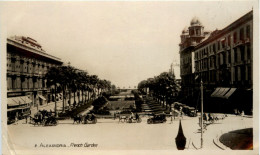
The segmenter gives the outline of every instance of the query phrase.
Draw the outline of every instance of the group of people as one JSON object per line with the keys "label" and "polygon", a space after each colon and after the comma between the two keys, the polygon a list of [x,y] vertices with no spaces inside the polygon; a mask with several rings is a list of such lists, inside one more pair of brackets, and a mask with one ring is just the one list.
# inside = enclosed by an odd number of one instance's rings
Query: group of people
{"label": "group of people", "polygon": [[134,117],[137,121],[139,118],[138,112],[137,114],[136,112],[135,116],[133,112],[131,112],[130,119],[134,119]]}
{"label": "group of people", "polygon": [[214,118],[211,113],[208,113],[208,116],[205,112],[203,115],[203,120],[208,121],[214,120]]}

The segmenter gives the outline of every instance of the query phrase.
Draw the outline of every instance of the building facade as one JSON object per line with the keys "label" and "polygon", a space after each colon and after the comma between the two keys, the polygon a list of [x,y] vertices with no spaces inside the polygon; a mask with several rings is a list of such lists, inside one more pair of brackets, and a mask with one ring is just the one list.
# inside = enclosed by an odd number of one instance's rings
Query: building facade
{"label": "building facade", "polygon": [[[184,73],[182,81],[184,86],[194,88],[198,90],[200,85],[200,81],[203,81],[203,85],[205,90],[210,93],[210,97],[229,99],[231,95],[236,92],[240,92],[240,94],[245,94],[244,99],[230,101],[226,100],[228,103],[235,102],[233,108],[236,108],[249,111],[252,109],[253,63],[253,10],[246,14],[226,27],[221,30],[217,30],[213,31],[210,35],[194,46],[190,52],[194,54],[194,59],[191,59],[188,63],[192,68],[194,62],[194,72],[191,73],[193,76],[189,82],[194,84],[195,86],[187,85],[187,78]],[[247,102],[247,105],[240,106],[241,102]],[[185,70],[184,66],[181,66],[181,70]],[[195,80],[197,76],[198,80]],[[183,36],[183,32],[181,36]]]}
{"label": "building facade", "polygon": [[46,82],[48,81],[44,77],[50,67],[63,65],[61,59],[51,55],[47,53],[43,50],[41,45],[37,41],[29,37],[17,36],[7,38],[7,98],[7,102],[8,108],[15,107],[22,105],[26,102],[31,106],[35,106],[44,104],[51,101],[54,97],[52,95],[51,89],[47,87]]}
{"label": "building facade", "polygon": [[206,38],[209,34],[209,32],[204,32],[204,27],[197,17],[195,17],[191,20],[189,28],[184,28],[180,37],[181,37],[181,43],[179,44],[180,50],[179,52],[180,56],[180,74],[182,81],[182,87],[184,91],[183,93],[188,94],[192,94],[195,81],[194,80],[195,76],[194,74],[195,70],[194,57],[194,48]]}

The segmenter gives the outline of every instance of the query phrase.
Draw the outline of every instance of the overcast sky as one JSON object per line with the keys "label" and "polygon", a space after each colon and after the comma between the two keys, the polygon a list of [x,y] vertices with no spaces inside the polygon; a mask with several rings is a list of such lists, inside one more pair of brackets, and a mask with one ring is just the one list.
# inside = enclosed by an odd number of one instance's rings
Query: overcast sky
{"label": "overcast sky", "polygon": [[[189,26],[191,20],[195,15],[200,19],[206,30],[222,29],[251,10],[256,5],[255,1],[237,1],[219,2],[215,1],[209,2],[178,2],[174,1],[148,2],[79,2],[0,2],[1,24],[1,32],[7,36],[20,35],[31,37],[38,41],[49,54],[59,57],[65,63],[70,62],[72,66],[88,71],[89,74],[97,74],[99,78],[109,80],[118,87],[135,87],[142,80],[158,75],[162,72],[169,70],[171,64],[175,59],[179,64],[179,45],[181,32],[185,26]],[[180,77],[179,69],[175,69],[176,76]]]}

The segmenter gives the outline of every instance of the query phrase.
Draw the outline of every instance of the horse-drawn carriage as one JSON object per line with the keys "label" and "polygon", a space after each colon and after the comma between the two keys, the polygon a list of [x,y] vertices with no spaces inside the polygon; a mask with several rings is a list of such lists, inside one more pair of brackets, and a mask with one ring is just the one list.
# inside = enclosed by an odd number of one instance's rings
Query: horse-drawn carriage
{"label": "horse-drawn carriage", "polygon": [[58,123],[57,119],[54,115],[53,112],[49,112],[46,110],[41,110],[43,111],[39,111],[33,116],[35,117],[31,117],[30,115],[30,122],[35,125],[39,125],[48,126],[57,125]]}
{"label": "horse-drawn carriage", "polygon": [[167,121],[166,118],[166,114],[162,113],[160,114],[153,114],[152,117],[150,117],[147,121],[148,124],[163,123],[165,123]]}
{"label": "horse-drawn carriage", "polygon": [[119,122],[134,123],[141,123],[142,121],[141,117],[137,114],[135,116],[132,114],[120,114],[119,117]]}
{"label": "horse-drawn carriage", "polygon": [[183,111],[187,116],[192,117],[196,117],[197,115],[197,110],[193,107],[185,106],[183,109]]}
{"label": "horse-drawn carriage", "polygon": [[78,115],[74,117],[73,118],[74,120],[73,125],[76,121],[77,124],[83,123],[86,124],[96,124],[97,123],[97,119],[95,115],[93,114],[86,114],[84,115]]}

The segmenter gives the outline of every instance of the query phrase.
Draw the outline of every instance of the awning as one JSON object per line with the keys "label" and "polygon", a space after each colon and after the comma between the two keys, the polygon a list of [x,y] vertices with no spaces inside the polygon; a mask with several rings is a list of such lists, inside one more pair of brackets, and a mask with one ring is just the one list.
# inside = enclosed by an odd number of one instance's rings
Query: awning
{"label": "awning", "polygon": [[228,99],[231,95],[235,92],[236,88],[216,88],[216,89],[211,95],[211,97],[216,97]]}
{"label": "awning", "polygon": [[18,103],[14,100],[12,99],[14,98],[7,98],[7,102],[8,106],[16,106],[20,104]]}
{"label": "awning", "polygon": [[44,100],[45,102],[46,98],[41,95],[38,95],[40,99]]}
{"label": "awning", "polygon": [[26,97],[28,96],[22,96],[20,97],[15,97],[7,98],[7,102],[8,106],[15,106],[27,104],[28,103],[24,102],[26,101],[21,98]]}
{"label": "awning", "polygon": [[222,92],[217,96],[220,97],[222,97],[220,98],[224,97],[224,95],[231,89],[229,88],[223,88],[223,92]]}
{"label": "awning", "polygon": [[220,97],[222,96],[219,94],[223,94],[225,92],[225,88],[219,88],[219,91],[217,92],[213,95],[210,96],[213,97]]}
{"label": "awning", "polygon": [[22,96],[21,98],[24,102],[28,104],[28,103],[32,103],[32,100],[30,99],[26,96]]}
{"label": "awning", "polygon": [[231,88],[224,96],[224,98],[228,99],[236,90],[236,88]]}
{"label": "awning", "polygon": [[220,88],[216,88],[215,90],[211,95],[211,97],[215,97],[217,93],[218,94],[220,90]]}

